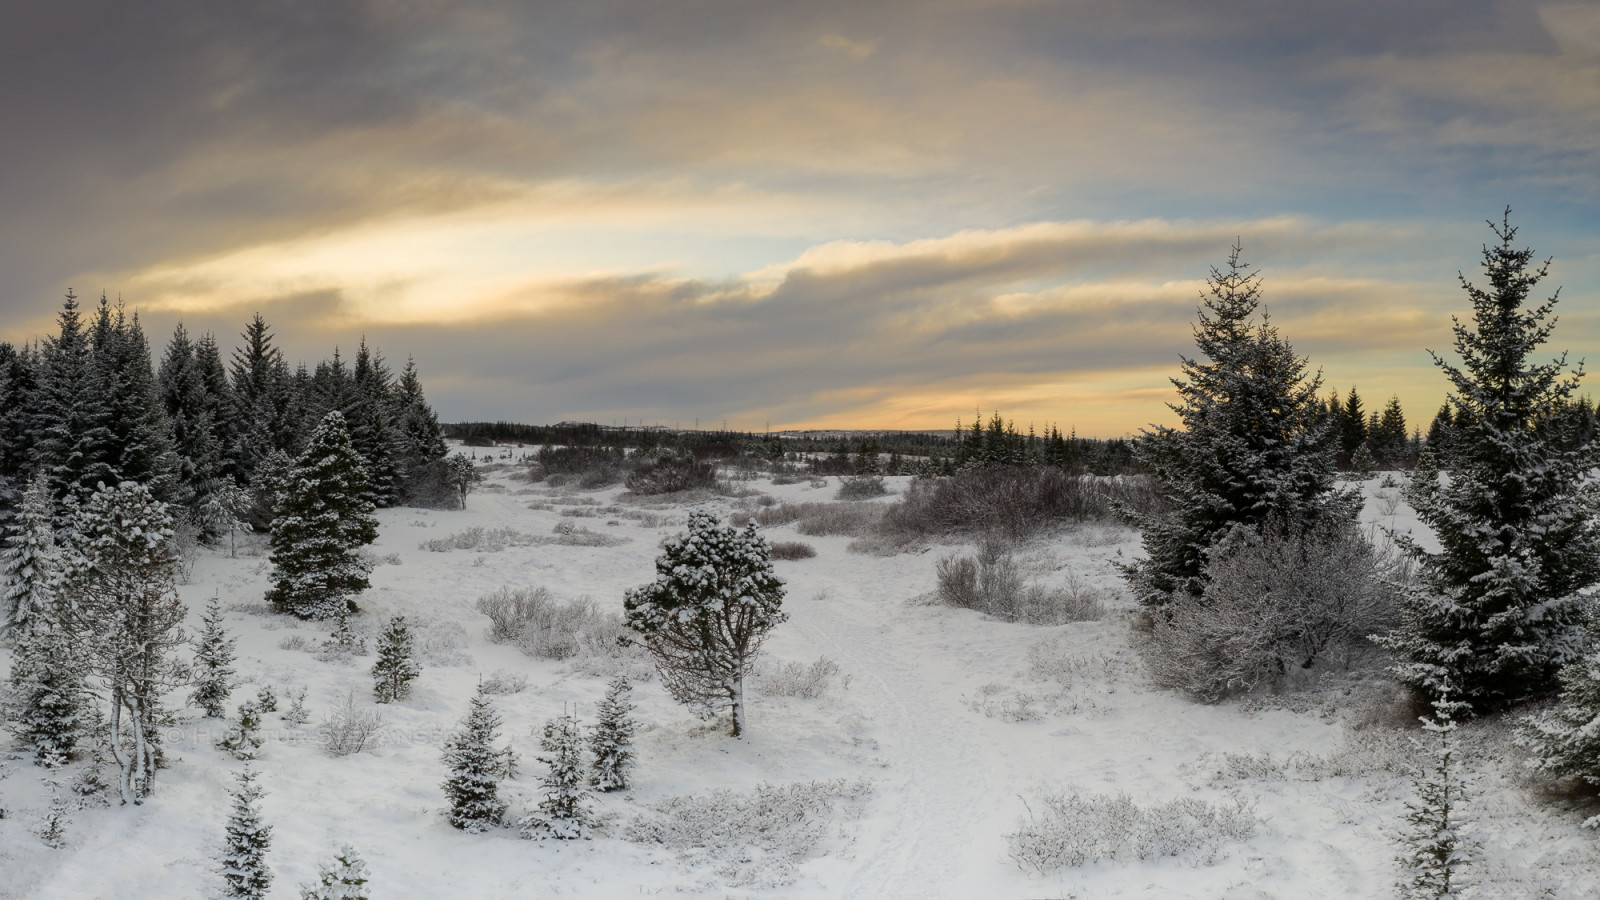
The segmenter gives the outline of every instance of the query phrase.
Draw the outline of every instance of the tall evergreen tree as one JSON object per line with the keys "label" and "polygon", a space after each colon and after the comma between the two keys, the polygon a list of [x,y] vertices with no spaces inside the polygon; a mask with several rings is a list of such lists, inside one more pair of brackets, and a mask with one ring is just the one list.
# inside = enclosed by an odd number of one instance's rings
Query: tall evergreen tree
{"label": "tall evergreen tree", "polygon": [[1364,403],[1353,385],[1341,409],[1340,438],[1341,451],[1347,459],[1355,454],[1358,449],[1368,442],[1368,421]]}
{"label": "tall evergreen tree", "polygon": [[1369,439],[1373,455],[1381,465],[1392,468],[1403,463],[1407,453],[1408,438],[1406,421],[1398,396],[1392,396],[1380,415],[1376,415],[1376,421],[1369,430]]}
{"label": "tall evergreen tree", "polygon": [[357,610],[352,596],[368,587],[369,566],[355,551],[377,539],[377,524],[370,504],[362,496],[367,481],[364,466],[352,446],[340,412],[329,412],[311,437],[291,476],[272,527],[273,586],[266,597],[274,607],[302,618],[335,619]]}
{"label": "tall evergreen tree", "polygon": [[451,774],[442,787],[450,804],[449,821],[454,827],[470,832],[480,832],[500,823],[507,805],[498,795],[498,786],[506,771],[509,750],[494,748],[494,742],[498,739],[501,720],[491,701],[481,688],[472,699],[469,711],[458,730],[447,739],[443,759]]}
{"label": "tall evergreen tree", "polygon": [[393,388],[391,376],[380,353],[371,352],[362,338],[352,377],[354,389],[349,418],[352,442],[364,460],[369,474],[368,500],[377,508],[391,507],[398,503],[400,490],[397,450],[398,430],[393,414]]}
{"label": "tall evergreen tree", "polygon": [[178,464],[177,474],[182,502],[196,510],[215,489],[223,468],[223,448],[217,440],[215,417],[218,404],[211,398],[191,341],[181,322],[176,328],[162,360],[157,379]]}
{"label": "tall evergreen tree", "polygon": [[276,449],[292,456],[299,452],[299,427],[290,410],[291,376],[280,350],[274,345],[272,331],[258,312],[241,335],[244,344],[234,352],[230,373],[234,413],[233,418],[238,436],[233,467],[248,481],[252,480],[259,461]]}
{"label": "tall evergreen tree", "polygon": [[0,341],[0,477],[19,485],[28,481],[28,462],[33,439],[31,427],[34,396],[37,385],[37,361],[34,354],[26,345],[18,347]]}
{"label": "tall evergreen tree", "polygon": [[99,388],[106,397],[109,477],[104,480],[107,485],[133,480],[147,486],[156,499],[166,502],[178,499],[177,459],[173,451],[165,411],[153,370],[149,346],[136,315],[129,319],[120,303],[113,307],[102,296],[94,327],[94,359]]}
{"label": "tall evergreen tree", "polygon": [[1452,685],[1478,711],[1503,707],[1554,690],[1558,669],[1576,660],[1583,645],[1581,626],[1585,589],[1600,580],[1600,530],[1595,523],[1596,491],[1589,478],[1593,448],[1574,444],[1570,419],[1554,414],[1576,388],[1581,371],[1565,377],[1565,354],[1545,364],[1529,358],[1551,335],[1555,296],[1532,308],[1523,305],[1549,267],[1530,268],[1533,251],[1516,248],[1508,211],[1502,225],[1490,224],[1498,242],[1482,249],[1487,289],[1460,278],[1474,309],[1472,325],[1455,324],[1455,346],[1461,365],[1433,356],[1451,384],[1455,426],[1450,455],[1451,477],[1442,481],[1433,470],[1420,467],[1406,493],[1420,520],[1435,533],[1441,550],[1432,553],[1411,540],[1402,545],[1417,563],[1417,583],[1402,596],[1402,625],[1383,641],[1401,660],[1394,671],[1399,680],[1433,698]]}
{"label": "tall evergreen tree", "polygon": [[46,339],[41,350],[37,386],[29,431],[34,435],[31,469],[46,473],[57,504],[58,521],[62,513],[61,501],[70,494],[81,500],[91,494],[96,484],[115,479],[108,461],[110,439],[103,387],[96,375],[90,337],[81,318],[76,296],[69,291],[58,318],[59,333]]}
{"label": "tall evergreen tree", "polygon": [[272,881],[272,874],[264,859],[270,850],[272,827],[264,823],[259,804],[264,793],[257,784],[255,771],[248,767],[236,776],[237,788],[231,793],[233,805],[226,827],[225,845],[222,857],[218,861],[228,897],[258,900],[265,897]]}
{"label": "tall evergreen tree", "polygon": [[211,428],[211,440],[219,454],[219,473],[237,484],[243,482],[243,473],[238,469],[239,449],[239,431],[236,417],[237,409],[228,375],[215,336],[208,332],[194,343],[194,361],[201,385]]}
{"label": "tall evergreen tree", "polygon": [[546,837],[562,840],[585,838],[593,821],[582,761],[583,753],[581,730],[575,715],[569,713],[546,722],[541,739],[539,761],[545,764],[546,772],[541,781],[544,794],[533,817],[523,824],[522,831],[526,837]]}
{"label": "tall evergreen tree", "polygon": [[7,716],[10,728],[19,739],[33,747],[37,764],[53,767],[66,762],[86,735],[90,725],[88,693],[81,666],[63,632],[52,627],[38,627],[17,645],[10,675],[11,689]]}
{"label": "tall evergreen tree", "polygon": [[195,687],[190,699],[193,704],[202,707],[207,717],[222,718],[226,715],[225,704],[232,691],[234,671],[232,666],[237,638],[230,636],[222,626],[222,616],[218,599],[214,596],[208,603],[203,617],[201,630],[195,641],[194,668]]}
{"label": "tall evergreen tree", "polygon": [[1182,357],[1183,377],[1172,379],[1182,402],[1172,405],[1184,428],[1159,427],[1144,433],[1135,450],[1139,459],[1152,469],[1167,503],[1167,512],[1129,517],[1142,530],[1147,559],[1123,567],[1138,600],[1149,609],[1161,610],[1178,590],[1198,598],[1204,594],[1206,564],[1214,548],[1237,529],[1257,531],[1269,524],[1295,529],[1330,516],[1353,518],[1358,508],[1355,498],[1333,490],[1335,440],[1317,393],[1322,383],[1263,313],[1260,324],[1253,322],[1262,297],[1259,277],[1240,260],[1241,247],[1233,247],[1225,270],[1212,269],[1194,332],[1203,360]]}
{"label": "tall evergreen tree", "polygon": [[1447,466],[1451,439],[1454,428],[1453,416],[1448,402],[1439,409],[1432,421],[1425,441],[1438,464]]}
{"label": "tall evergreen tree", "polygon": [[442,464],[448,455],[448,448],[435,413],[426,400],[414,360],[409,358],[398,382],[395,398],[395,416],[398,433],[398,453],[402,478],[402,498],[409,502],[439,503],[441,485],[436,483],[442,478]]}

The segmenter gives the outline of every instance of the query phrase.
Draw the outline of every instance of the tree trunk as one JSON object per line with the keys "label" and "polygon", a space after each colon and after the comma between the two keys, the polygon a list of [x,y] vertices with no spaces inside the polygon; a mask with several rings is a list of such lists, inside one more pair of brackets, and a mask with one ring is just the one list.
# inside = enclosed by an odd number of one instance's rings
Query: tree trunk
{"label": "tree trunk", "polygon": [[744,674],[741,666],[735,677],[731,692],[732,708],[732,720],[731,737],[742,738],[746,728],[745,715]]}
{"label": "tree trunk", "polygon": [[132,763],[126,756],[121,740],[121,722],[122,704],[120,691],[113,690],[111,695],[109,728],[110,732],[110,749],[119,767],[119,786],[123,805],[134,801],[132,786]]}

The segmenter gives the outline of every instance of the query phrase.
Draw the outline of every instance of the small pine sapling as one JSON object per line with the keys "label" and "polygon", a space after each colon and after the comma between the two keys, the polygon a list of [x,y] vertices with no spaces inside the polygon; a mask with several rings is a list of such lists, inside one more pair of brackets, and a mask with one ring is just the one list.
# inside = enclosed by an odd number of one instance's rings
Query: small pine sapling
{"label": "small pine sapling", "polygon": [[636,765],[632,743],[637,724],[630,716],[635,707],[629,700],[631,686],[625,674],[618,674],[610,683],[606,696],[597,708],[597,722],[591,731],[590,746],[593,761],[590,783],[598,792],[624,790],[629,787],[629,773]]}
{"label": "small pine sapling", "polygon": [[340,850],[333,860],[322,865],[318,881],[313,885],[302,885],[301,900],[371,900],[368,885],[369,877],[367,867],[354,848],[346,844]]}
{"label": "small pine sapling", "polygon": [[86,710],[87,686],[80,662],[75,659],[62,633],[54,629],[39,628],[30,633],[17,649],[11,669],[10,701],[7,712],[9,727],[17,737],[33,746],[37,764],[53,768],[67,761],[90,730]]}
{"label": "small pine sapling", "polygon": [[265,712],[278,712],[278,706],[276,693],[270,685],[264,685],[258,690],[256,703],[260,711]]}
{"label": "small pine sapling", "polygon": [[1404,874],[1396,889],[1405,900],[1439,900],[1461,896],[1466,868],[1472,859],[1473,842],[1464,832],[1463,805],[1472,782],[1462,771],[1454,717],[1471,709],[1468,703],[1450,700],[1447,693],[1434,702],[1435,717],[1422,719],[1424,729],[1436,738],[1429,747],[1416,740],[1417,749],[1429,758],[1413,775],[1414,800],[1406,801],[1405,825],[1397,837],[1403,850],[1397,860]]}
{"label": "small pine sapling", "polygon": [[563,840],[586,838],[593,816],[588,807],[589,794],[585,786],[581,729],[575,714],[569,713],[546,722],[540,745],[542,753],[536,758],[548,767],[541,781],[545,794],[536,811],[522,823],[522,836],[530,838],[551,838]]}
{"label": "small pine sapling", "polygon": [[507,803],[498,797],[498,786],[506,768],[507,751],[492,746],[498,737],[501,720],[490,699],[480,690],[471,701],[469,711],[458,730],[446,740],[443,760],[452,773],[442,786],[450,803],[449,820],[452,826],[470,832],[480,832],[500,823]]}
{"label": "small pine sapling", "polygon": [[[1589,650],[1584,656],[1563,668],[1560,674],[1562,690],[1557,704],[1548,710],[1523,719],[1516,728],[1515,743],[1530,754],[1528,765],[1533,771],[1556,778],[1577,777],[1592,786],[1600,785],[1600,639],[1600,618],[1592,614],[1587,626]],[[1600,816],[1594,816],[1584,822],[1585,827],[1600,828]]]}
{"label": "small pine sapling", "polygon": [[52,783],[52,803],[49,811],[37,834],[41,841],[51,849],[59,849],[65,845],[67,829],[71,824],[69,801],[60,793],[59,786]]}
{"label": "small pine sapling", "polygon": [[404,699],[410,694],[410,682],[420,674],[420,667],[413,657],[413,638],[403,616],[394,616],[378,640],[378,657],[372,669],[375,685],[376,702],[386,703]]}
{"label": "small pine sapling", "polygon": [[226,826],[225,847],[219,862],[227,897],[257,899],[264,898],[272,880],[272,873],[265,863],[265,857],[270,848],[272,827],[263,822],[258,804],[264,793],[256,783],[256,773],[249,767],[235,777],[239,785],[232,793],[233,807]]}
{"label": "small pine sapling", "polygon": [[217,747],[228,752],[238,760],[251,760],[256,758],[263,741],[259,734],[261,723],[260,708],[252,701],[247,701],[238,708],[239,719],[237,724],[231,727],[222,740],[218,742]]}
{"label": "small pine sapling", "polygon": [[309,720],[310,714],[304,705],[307,689],[303,687],[290,696],[290,705],[287,711],[282,714],[283,720],[291,724],[298,725],[304,724]]}
{"label": "small pine sapling", "polygon": [[221,623],[222,616],[218,599],[214,596],[208,603],[202,619],[202,627],[194,642],[194,666],[195,688],[190,697],[191,703],[202,708],[207,717],[222,718],[226,716],[225,703],[232,691],[235,672],[231,666],[235,655],[236,639],[228,635]]}

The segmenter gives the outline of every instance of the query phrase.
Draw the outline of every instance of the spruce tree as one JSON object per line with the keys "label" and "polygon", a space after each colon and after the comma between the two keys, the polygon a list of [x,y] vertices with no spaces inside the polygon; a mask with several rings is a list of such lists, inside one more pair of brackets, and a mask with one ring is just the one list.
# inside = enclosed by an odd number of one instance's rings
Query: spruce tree
{"label": "spruce tree", "polygon": [[218,454],[219,474],[232,484],[237,485],[244,483],[245,474],[238,468],[239,452],[239,423],[236,418],[237,406],[232,395],[232,389],[219,347],[213,334],[207,332],[194,345],[195,366],[203,391],[204,403],[211,429],[211,437]]}
{"label": "spruce tree", "polygon": [[203,709],[207,717],[222,718],[226,715],[224,704],[232,691],[234,671],[231,667],[234,658],[236,639],[230,636],[222,626],[222,616],[218,599],[214,596],[208,603],[202,619],[202,629],[195,639],[193,668],[195,687],[189,702]]}
{"label": "spruce tree", "polygon": [[414,360],[408,358],[395,393],[395,417],[398,434],[398,449],[403,500],[415,504],[438,505],[441,501],[440,490],[449,479],[441,473],[448,448],[435,413],[426,400]]}
{"label": "spruce tree", "polygon": [[[1545,775],[1561,778],[1576,777],[1593,786],[1600,786],[1600,622],[1591,617],[1589,624],[1588,650],[1583,657],[1567,665],[1560,673],[1561,691],[1559,702],[1553,708],[1527,718],[1518,725],[1514,742],[1530,754],[1529,767]],[[1594,816],[1584,823],[1587,827],[1600,828],[1600,816]]]}
{"label": "spruce tree", "polygon": [[53,522],[53,508],[47,476],[41,471],[24,495],[22,504],[8,529],[4,549],[0,551],[0,636],[24,642],[28,635],[51,611],[59,567],[59,556],[55,541]]}
{"label": "spruce tree", "polygon": [[654,659],[665,686],[675,699],[708,719],[724,707],[732,710],[730,734],[737,739],[745,732],[744,681],[768,632],[788,618],[781,608],[785,582],[772,571],[769,545],[752,521],[743,531],[721,524],[714,514],[701,510],[691,512],[686,533],[668,540],[656,562],[657,581],[626,592],[626,622]]}
{"label": "spruce tree", "polygon": [[154,374],[150,350],[136,314],[129,319],[120,302],[112,307],[103,296],[96,314],[93,341],[98,388],[106,399],[106,428],[109,440],[107,459],[111,475],[103,480],[109,485],[131,480],[145,485],[157,499],[168,503],[179,499],[177,456],[173,451],[164,407]]}
{"label": "spruce tree", "polygon": [[239,477],[253,483],[257,466],[264,457],[276,450],[291,456],[299,452],[299,424],[291,409],[291,375],[267,323],[257,312],[241,335],[244,344],[234,352],[231,368],[231,396],[237,441],[231,466]]}
{"label": "spruce tree", "polygon": [[1413,741],[1427,761],[1413,774],[1414,799],[1405,802],[1404,826],[1398,837],[1403,851],[1397,859],[1404,875],[1396,887],[1405,900],[1436,900],[1462,896],[1467,868],[1472,859],[1473,841],[1464,833],[1465,815],[1462,807],[1472,784],[1462,771],[1455,717],[1466,710],[1466,704],[1449,700],[1447,694],[1435,702],[1435,717],[1422,719],[1424,728],[1434,739],[1427,745]]}
{"label": "spruce tree", "polygon": [[264,741],[259,733],[261,726],[261,710],[254,701],[247,701],[238,708],[238,720],[217,744],[218,749],[224,750],[239,760],[252,760],[256,758]]}
{"label": "spruce tree", "polygon": [[[59,333],[43,341],[29,431],[33,436],[31,468],[49,478],[52,496],[58,503],[70,494],[84,500],[97,484],[114,478],[107,460],[110,440],[103,384],[97,379],[90,338],[80,315],[76,296],[69,291],[58,319]],[[57,506],[58,521],[62,520],[62,507]]]}
{"label": "spruce tree", "polygon": [[1581,371],[1564,378],[1565,355],[1543,364],[1529,358],[1552,332],[1555,297],[1525,309],[1530,292],[1547,274],[1548,264],[1531,270],[1532,250],[1516,249],[1508,212],[1501,226],[1490,223],[1498,243],[1483,248],[1484,290],[1460,276],[1473,308],[1472,325],[1455,324],[1456,365],[1435,354],[1433,358],[1450,382],[1455,424],[1448,457],[1451,478],[1418,469],[1406,497],[1437,538],[1441,550],[1432,553],[1409,539],[1401,544],[1418,565],[1416,583],[1402,595],[1402,625],[1381,641],[1401,660],[1393,671],[1399,680],[1432,698],[1450,684],[1477,712],[1501,708],[1554,690],[1559,669],[1577,659],[1583,643],[1584,589],[1600,581],[1600,529],[1595,524],[1596,494],[1589,477],[1593,448],[1574,444],[1570,419],[1557,413],[1576,387]]}
{"label": "spruce tree", "polygon": [[266,597],[274,607],[304,619],[332,619],[357,610],[352,596],[368,587],[369,566],[355,551],[376,539],[377,527],[370,504],[362,498],[367,478],[361,460],[352,447],[341,414],[330,411],[312,435],[290,478],[272,527],[273,586]]}
{"label": "spruce tree", "polygon": [[592,730],[589,743],[592,760],[590,784],[598,791],[605,792],[628,789],[630,783],[630,772],[636,765],[632,744],[633,736],[637,726],[631,715],[635,707],[629,700],[631,686],[625,674],[618,674],[611,682],[605,697],[597,708],[597,721]]}
{"label": "spruce tree", "polygon": [[1366,445],[1369,438],[1367,412],[1355,386],[1352,386],[1341,411],[1340,434],[1341,451],[1346,459],[1350,459],[1361,447]]}
{"label": "spruce tree", "polygon": [[270,851],[272,827],[263,822],[259,805],[263,792],[256,783],[256,772],[247,766],[236,778],[238,785],[232,793],[233,807],[226,826],[225,847],[219,862],[227,897],[258,899],[265,897],[272,880],[272,874],[265,861],[266,854]]}
{"label": "spruce tree", "polygon": [[10,676],[10,700],[7,712],[8,725],[17,738],[32,746],[36,764],[52,768],[67,762],[87,734],[90,724],[88,709],[89,697],[80,661],[73,654],[70,643],[62,632],[49,626],[33,629],[18,646],[13,658]]}
{"label": "spruce tree", "polygon": [[1259,325],[1254,320],[1262,297],[1259,276],[1240,260],[1241,247],[1233,247],[1225,270],[1212,269],[1193,333],[1204,360],[1181,357],[1183,377],[1171,379],[1182,401],[1171,406],[1181,419],[1182,429],[1159,427],[1144,433],[1134,449],[1138,459],[1152,470],[1168,509],[1161,513],[1127,516],[1141,531],[1147,558],[1122,567],[1138,601],[1154,613],[1163,609],[1176,591],[1198,598],[1204,594],[1206,565],[1215,547],[1239,529],[1257,533],[1268,525],[1296,530],[1326,519],[1355,518],[1359,498],[1333,490],[1336,437],[1317,393],[1322,383],[1263,313]]}
{"label": "spruce tree", "polygon": [[380,353],[370,351],[362,338],[352,376],[354,391],[349,423],[353,445],[364,460],[369,476],[368,499],[377,508],[393,507],[399,501],[400,489],[397,453],[398,429],[393,417],[392,379]]}
{"label": "spruce tree", "polygon": [[369,876],[366,865],[353,848],[346,843],[331,862],[322,864],[316,885],[302,885],[301,900],[371,900],[368,885]]}
{"label": "spruce tree", "polygon": [[1401,465],[1406,456],[1408,435],[1406,421],[1398,396],[1392,396],[1377,419],[1377,423],[1371,430],[1369,440],[1373,455],[1377,462],[1386,468],[1395,468]]}
{"label": "spruce tree", "polygon": [[36,353],[26,345],[16,347],[7,342],[0,342],[0,478],[8,479],[18,484],[25,484],[29,481],[27,468],[34,436],[31,430],[39,364]]}
{"label": "spruce tree", "polygon": [[420,667],[413,657],[413,638],[403,616],[395,616],[390,619],[387,628],[378,637],[377,652],[378,657],[372,669],[375,685],[376,703],[387,703],[407,698],[410,692],[410,682],[420,674]]}
{"label": "spruce tree", "polygon": [[537,758],[548,767],[540,783],[545,793],[534,815],[524,822],[521,830],[524,837],[545,837],[563,840],[586,838],[592,821],[585,775],[582,762],[583,752],[581,730],[575,715],[569,713],[546,722],[540,744],[542,753]]}
{"label": "spruce tree", "polygon": [[196,511],[217,486],[222,473],[224,448],[217,439],[217,429],[213,420],[217,413],[217,403],[210,397],[208,386],[199,366],[194,346],[181,322],[176,328],[162,360],[157,376],[157,381],[178,465],[177,474],[182,502]]}
{"label": "spruce tree", "polygon": [[450,805],[448,819],[452,826],[470,832],[480,832],[500,823],[507,805],[498,795],[498,786],[505,772],[509,751],[492,746],[499,736],[501,720],[489,698],[480,688],[458,730],[446,740],[443,761],[452,773],[442,786]]}

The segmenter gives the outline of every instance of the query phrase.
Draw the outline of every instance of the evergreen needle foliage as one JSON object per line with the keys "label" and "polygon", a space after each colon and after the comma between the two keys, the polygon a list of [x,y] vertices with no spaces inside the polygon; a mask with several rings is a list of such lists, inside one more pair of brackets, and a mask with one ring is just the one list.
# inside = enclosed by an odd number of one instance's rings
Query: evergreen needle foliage
{"label": "evergreen needle foliage", "polygon": [[1466,703],[1450,700],[1447,694],[1436,701],[1434,718],[1422,718],[1424,729],[1435,738],[1428,747],[1416,741],[1417,749],[1427,755],[1427,762],[1416,771],[1413,780],[1414,799],[1406,802],[1405,824],[1398,838],[1404,851],[1397,861],[1405,874],[1396,887],[1405,900],[1437,900],[1463,896],[1465,870],[1472,859],[1473,841],[1462,832],[1465,819],[1462,807],[1470,788],[1470,781],[1463,773],[1454,717],[1470,709]]}
{"label": "evergreen needle foliage", "polygon": [[[1530,269],[1534,251],[1516,248],[1508,211],[1501,225],[1489,224],[1498,242],[1482,249],[1486,289],[1460,278],[1473,307],[1472,323],[1454,325],[1459,367],[1434,354],[1434,360],[1450,382],[1454,424],[1446,458],[1418,463],[1406,496],[1442,548],[1432,553],[1410,540],[1401,543],[1417,563],[1417,584],[1402,597],[1402,625],[1382,641],[1400,660],[1394,671],[1399,680],[1430,697],[1440,697],[1447,684],[1477,711],[1501,708],[1553,690],[1559,669],[1577,659],[1582,647],[1582,590],[1600,581],[1600,527],[1596,523],[1596,489],[1590,475],[1593,445],[1581,438],[1566,411],[1582,370],[1565,376],[1565,354],[1544,364],[1529,358],[1553,331],[1555,295],[1537,306],[1524,307],[1532,289],[1546,276],[1548,264]],[[1448,468],[1450,477],[1441,480],[1438,463]]]}
{"label": "evergreen needle foliage", "polygon": [[208,603],[202,621],[202,628],[195,642],[194,667],[195,688],[190,698],[191,702],[204,710],[207,717],[221,718],[226,715],[224,704],[232,691],[234,671],[231,667],[234,657],[236,639],[228,635],[221,625],[222,615],[218,599],[214,597]]}
{"label": "evergreen needle foliage", "polygon": [[510,757],[508,749],[496,749],[493,745],[498,738],[501,720],[488,696],[480,688],[458,730],[446,742],[443,760],[452,773],[443,785],[450,806],[449,821],[454,827],[470,832],[481,832],[501,822],[507,803],[498,797],[498,785],[506,771]]}
{"label": "evergreen needle foliage", "polygon": [[367,867],[354,848],[346,843],[332,861],[323,865],[316,884],[302,886],[301,900],[371,900],[368,885],[369,877]]}
{"label": "evergreen needle foliage", "polygon": [[410,682],[420,674],[420,667],[413,657],[413,638],[403,616],[394,616],[383,633],[379,635],[377,648],[378,656],[372,670],[375,681],[376,702],[387,703],[406,698],[410,692]]}
{"label": "evergreen needle foliage", "polygon": [[590,747],[593,760],[590,783],[598,791],[605,792],[628,789],[630,782],[629,774],[636,764],[632,744],[633,736],[638,724],[630,717],[635,707],[629,700],[631,686],[625,674],[618,674],[610,683],[606,695],[597,708],[597,721],[591,732]]}
{"label": "evergreen needle foliage", "polygon": [[525,837],[548,837],[561,840],[585,838],[591,825],[592,814],[588,808],[589,796],[582,759],[583,753],[581,730],[575,714],[569,713],[546,722],[540,743],[541,753],[537,758],[548,767],[540,783],[545,793],[535,814],[523,824],[522,832]]}
{"label": "evergreen needle foliage", "polygon": [[263,792],[256,783],[256,773],[249,767],[235,777],[239,785],[232,794],[233,806],[226,828],[225,848],[219,863],[228,897],[257,899],[265,897],[272,880],[272,874],[265,862],[265,857],[270,848],[272,827],[263,823],[259,806]]}

